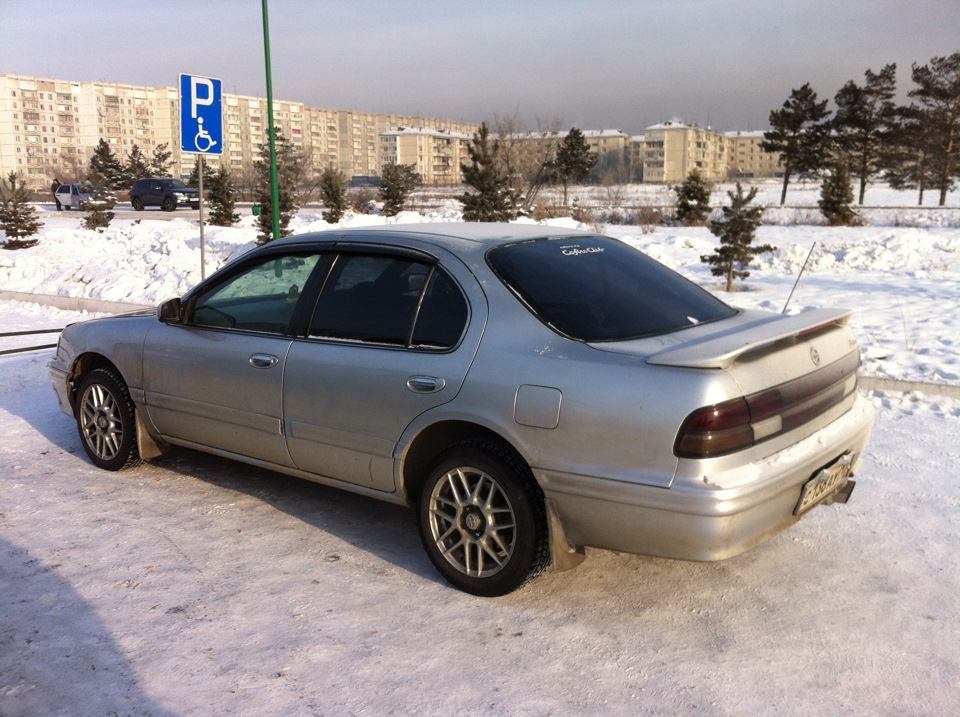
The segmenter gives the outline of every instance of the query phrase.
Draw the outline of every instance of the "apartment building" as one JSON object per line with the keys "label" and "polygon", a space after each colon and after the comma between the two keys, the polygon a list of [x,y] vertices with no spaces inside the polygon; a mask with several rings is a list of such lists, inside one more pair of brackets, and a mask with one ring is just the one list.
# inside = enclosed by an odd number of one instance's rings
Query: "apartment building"
{"label": "apartment building", "polygon": [[760,131],[745,132],[741,131],[724,133],[731,143],[728,175],[732,178],[768,178],[777,177],[782,178],[783,172],[779,154],[767,152],[760,148],[760,144],[764,139],[764,133]]}
{"label": "apartment building", "polygon": [[[100,138],[106,140],[117,157],[125,160],[135,144],[149,160],[157,146],[165,144],[172,155],[172,175],[188,176],[194,166],[197,155],[180,152],[180,94],[175,87],[160,88],[101,82],[82,82],[0,73],[0,176],[15,170],[23,175],[31,189],[46,189],[55,178],[67,181],[82,178]],[[404,126],[419,126],[471,136],[479,124],[384,113],[368,113],[309,107],[302,103],[275,99],[272,107],[274,123],[315,168],[336,166],[349,177],[378,175],[381,167],[380,134]],[[249,177],[261,147],[267,139],[269,112],[265,98],[223,93],[224,154],[204,157],[214,168],[223,162],[242,180]]]}
{"label": "apartment building", "polygon": [[[156,147],[165,144],[172,155],[174,177],[190,175],[197,155],[180,152],[180,102],[177,88],[51,79],[0,73],[0,177],[18,171],[33,189],[46,189],[55,177],[65,181],[81,179],[100,139],[106,140],[117,157],[125,160],[135,145],[150,159]],[[415,165],[427,185],[459,184],[461,180],[460,163],[467,160],[466,148],[479,124],[404,115],[318,108],[276,98],[270,109],[265,98],[223,93],[224,145],[222,155],[210,155],[205,160],[215,167],[224,162],[244,185],[249,183],[255,162],[267,137],[269,110],[280,130],[316,169],[335,165],[349,177],[377,177],[387,161]],[[782,177],[778,155],[761,151],[762,132],[716,132],[680,122],[666,122],[648,127],[644,135],[634,138],[618,130],[583,130],[589,148],[599,156],[591,181],[679,183],[695,168],[707,179]],[[523,156],[537,158],[564,138],[567,132],[537,132],[507,137]]]}
{"label": "apartment building", "polygon": [[640,141],[642,148],[637,148],[642,157],[644,183],[678,183],[684,181],[692,170],[697,170],[708,182],[724,179],[782,177],[778,154],[762,151],[763,132],[736,132],[718,133],[708,128],[704,129],[680,122],[665,122],[647,128]]}
{"label": "apartment building", "polygon": [[461,163],[468,161],[467,148],[472,140],[471,134],[449,130],[439,130],[420,127],[400,127],[380,133],[380,156],[382,165],[393,163],[413,166],[425,185],[435,186],[454,185],[462,182]]}

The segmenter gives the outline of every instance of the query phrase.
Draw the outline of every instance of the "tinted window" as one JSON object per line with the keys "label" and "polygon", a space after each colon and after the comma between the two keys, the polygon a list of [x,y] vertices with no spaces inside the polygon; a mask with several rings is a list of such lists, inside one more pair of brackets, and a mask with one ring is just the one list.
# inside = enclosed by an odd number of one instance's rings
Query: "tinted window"
{"label": "tinted window", "polygon": [[583,341],[615,341],[660,334],[727,317],[735,313],[733,309],[673,271],[619,241],[604,237],[572,237],[540,240],[504,246],[489,252],[488,261],[501,280],[545,323],[564,335]]}
{"label": "tinted window", "polygon": [[300,293],[318,260],[319,254],[262,258],[220,284],[202,293],[192,302],[188,321],[190,325],[286,334]]}
{"label": "tinted window", "polygon": [[457,344],[466,324],[467,310],[463,295],[450,278],[432,264],[405,257],[381,255],[343,254],[338,257],[322,292],[308,334],[313,337],[422,348],[447,349]]}

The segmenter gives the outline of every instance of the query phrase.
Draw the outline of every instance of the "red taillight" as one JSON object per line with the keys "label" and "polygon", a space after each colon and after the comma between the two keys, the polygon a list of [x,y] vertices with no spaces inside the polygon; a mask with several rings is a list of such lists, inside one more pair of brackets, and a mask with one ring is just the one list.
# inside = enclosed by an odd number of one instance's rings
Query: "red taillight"
{"label": "red taillight", "polygon": [[855,352],[808,375],[767,390],[696,410],[687,417],[681,426],[674,448],[675,455],[684,458],[708,458],[728,454],[751,446],[802,425],[841,402],[855,390],[859,355]]}
{"label": "red taillight", "polygon": [[693,457],[704,458],[732,452],[753,444],[754,437],[753,430],[750,424],[750,413],[747,401],[742,398],[699,409],[691,414],[684,422],[675,445],[674,453],[680,457]]}

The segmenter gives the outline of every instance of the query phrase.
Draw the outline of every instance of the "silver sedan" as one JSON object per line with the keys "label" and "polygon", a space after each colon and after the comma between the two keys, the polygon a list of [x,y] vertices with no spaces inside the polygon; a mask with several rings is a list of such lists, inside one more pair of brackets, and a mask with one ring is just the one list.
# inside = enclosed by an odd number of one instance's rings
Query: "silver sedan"
{"label": "silver sedan", "polygon": [[815,310],[792,316],[737,310],[617,239],[531,225],[426,224],[323,232],[291,237],[255,249],[157,310],[72,324],[63,333],[50,370],[62,410],[76,419],[82,445],[94,464],[112,471],[157,457],[172,446],[186,446],[415,508],[423,546],[440,573],[455,586],[479,596],[504,595],[550,567],[561,570],[577,565],[587,546],[697,561],[733,557],[791,525],[816,505],[847,501],[873,424],[872,409],[857,391],[858,348],[843,310]]}

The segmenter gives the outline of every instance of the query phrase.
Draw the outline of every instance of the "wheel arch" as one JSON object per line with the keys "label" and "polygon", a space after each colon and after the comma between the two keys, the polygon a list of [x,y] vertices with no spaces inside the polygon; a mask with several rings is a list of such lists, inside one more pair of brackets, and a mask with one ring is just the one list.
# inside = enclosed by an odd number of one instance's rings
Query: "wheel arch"
{"label": "wheel arch", "polygon": [[409,502],[414,502],[426,477],[426,470],[438,455],[448,448],[458,443],[473,439],[495,440],[505,444],[515,451],[515,447],[501,435],[489,428],[476,423],[464,420],[444,420],[425,427],[410,441],[403,454],[399,477],[400,481],[399,489]]}
{"label": "wheel arch", "polygon": [[[502,443],[515,453],[529,466],[529,462],[511,441],[500,433],[486,426],[466,420],[450,419],[432,424],[420,431],[410,442],[403,454],[399,477],[400,481],[399,490],[409,502],[416,503],[421,488],[427,477],[427,468],[446,449],[458,443],[471,440],[488,440]],[[544,507],[546,511],[548,538],[551,556],[551,570],[558,572],[573,569],[584,560],[585,552],[583,546],[574,546],[568,542],[563,525],[553,501],[544,496]],[[543,488],[532,471],[534,481],[542,494]]]}
{"label": "wheel arch", "polygon": [[68,389],[68,395],[71,407],[76,411],[76,387],[83,378],[92,371],[101,368],[111,369],[126,380],[118,367],[111,361],[101,354],[93,352],[87,352],[78,356],[74,361],[67,377]]}
{"label": "wheel arch", "polygon": [[[124,382],[129,390],[128,379],[116,364],[101,354],[94,352],[86,352],[76,358],[67,377],[67,389],[70,405],[75,413],[77,409],[77,401],[76,388],[86,375],[95,370],[102,368],[108,369],[116,373]],[[145,461],[161,455],[169,450],[169,445],[152,435],[141,409],[134,399],[134,418],[136,425],[136,438],[139,455]]]}

